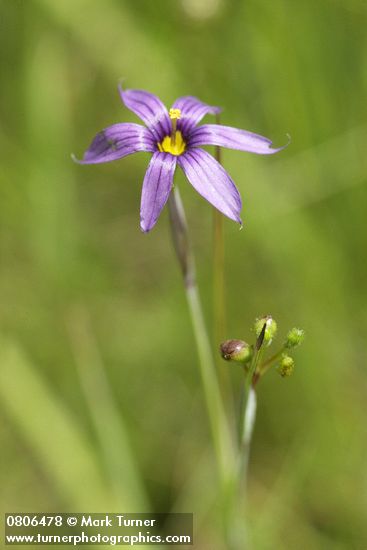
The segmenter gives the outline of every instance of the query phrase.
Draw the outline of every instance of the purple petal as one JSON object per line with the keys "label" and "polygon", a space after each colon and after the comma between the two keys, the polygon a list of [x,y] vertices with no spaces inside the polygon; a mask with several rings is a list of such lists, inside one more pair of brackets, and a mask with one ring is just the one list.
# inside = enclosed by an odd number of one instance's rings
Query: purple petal
{"label": "purple petal", "polygon": [[196,127],[191,134],[189,143],[190,147],[195,147],[205,145],[215,145],[228,148],[241,150],[259,154],[272,154],[278,152],[288,145],[278,148],[271,148],[272,142],[268,139],[262,136],[243,130],[226,126],[211,124]]}
{"label": "purple petal", "polygon": [[178,162],[190,182],[197,191],[208,201],[225,215],[231,219],[241,223],[240,213],[242,205],[239,193],[233,181],[224,169],[210,154],[203,150],[198,149],[189,150],[182,155],[178,157]]}
{"label": "purple petal", "polygon": [[119,123],[111,126],[98,133],[85,153],[82,160],[73,159],[80,164],[94,164],[107,162],[122,158],[130,154],[141,151],[148,152],[153,152],[156,150],[154,138],[148,129],[140,125],[131,123]]}
{"label": "purple petal", "polygon": [[168,198],[170,192],[172,188],[174,172],[176,167],[177,157],[168,153],[156,152],[153,156],[148,167],[144,180],[142,190],[140,215],[141,219],[140,225],[142,230],[146,232],[150,231],[156,223],[159,216]]}
{"label": "purple petal", "polygon": [[215,114],[219,113],[221,109],[218,107],[210,106],[204,103],[192,96],[185,96],[176,100],[172,108],[179,109],[181,110],[181,117],[178,121],[177,127],[184,135],[188,135],[191,131],[200,121],[206,114]]}
{"label": "purple petal", "polygon": [[166,108],[159,98],[153,94],[142,90],[123,90],[121,86],[119,86],[119,90],[121,98],[125,106],[141,118],[151,131],[157,141],[161,141],[165,136],[171,134],[171,122]]}

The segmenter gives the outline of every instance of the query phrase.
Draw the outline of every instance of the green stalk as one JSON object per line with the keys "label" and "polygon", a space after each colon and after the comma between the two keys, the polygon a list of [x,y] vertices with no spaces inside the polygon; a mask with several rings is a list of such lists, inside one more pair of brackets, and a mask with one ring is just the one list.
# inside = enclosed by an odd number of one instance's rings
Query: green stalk
{"label": "green stalk", "polygon": [[241,418],[240,425],[241,434],[240,451],[238,475],[238,486],[243,498],[245,497],[247,486],[247,476],[250,452],[252,437],[255,423],[256,415],[257,401],[255,389],[253,385],[250,385],[246,399],[242,399],[245,404],[243,411],[241,411]]}
{"label": "green stalk", "polygon": [[263,343],[266,326],[265,322],[263,328],[257,339],[255,346],[254,355],[249,370],[246,375],[242,399],[239,423],[239,447],[240,451],[239,456],[238,479],[238,487],[244,494],[246,493],[247,475],[252,435],[256,416],[256,396],[255,387],[257,370],[263,354]]}
{"label": "green stalk", "polygon": [[183,276],[186,295],[199,358],[199,364],[204,394],[215,451],[222,490],[226,491],[233,475],[235,462],[233,444],[225,413],[209,339],[206,328],[196,280],[195,266],[191,246],[189,241],[186,221],[183,206],[176,186],[171,193],[168,202],[173,242]]}
{"label": "green stalk", "polygon": [[280,350],[268,359],[261,365],[260,370],[260,374],[261,376],[267,372],[273,365],[276,360],[279,359],[284,352],[285,350],[285,346],[283,346]]}

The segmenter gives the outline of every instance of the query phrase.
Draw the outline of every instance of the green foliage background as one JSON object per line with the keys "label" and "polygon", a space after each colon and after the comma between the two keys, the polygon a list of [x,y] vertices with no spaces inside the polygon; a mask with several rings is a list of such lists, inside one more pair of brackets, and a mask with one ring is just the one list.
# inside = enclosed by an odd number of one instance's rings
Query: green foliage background
{"label": "green foliage background", "polygon": [[[147,509],[193,511],[197,519],[197,548],[222,548],[213,520],[217,512],[213,490],[215,468],[193,341],[179,272],[171,246],[166,211],[151,235],[139,231],[140,188],[149,156],[143,153],[109,164],[85,168],[72,163],[70,153],[81,155],[96,132],[112,123],[137,119],[121,105],[116,83],[124,77],[126,86],[154,91],[169,106],[178,95],[194,95],[211,104],[223,106],[222,123],[256,131],[283,145],[290,133],[293,143],[279,155],[264,157],[229,151],[223,154],[224,163],[243,194],[245,230],[226,220],[229,337],[252,339],[250,328],[256,315],[272,313],[283,332],[295,324],[307,330],[307,341],[296,354],[296,375],[286,380],[271,372],[258,389],[259,410],[250,465],[250,526],[255,549],[363,549],[367,548],[366,317],[366,176],[367,8],[364,0],[230,0],[1,0],[0,5],[0,254],[0,441],[0,506],[3,511],[130,511]],[[211,324],[212,210],[179,175],[176,180],[182,192],[199,269],[199,278],[207,320]],[[234,385],[241,377],[232,366]]]}

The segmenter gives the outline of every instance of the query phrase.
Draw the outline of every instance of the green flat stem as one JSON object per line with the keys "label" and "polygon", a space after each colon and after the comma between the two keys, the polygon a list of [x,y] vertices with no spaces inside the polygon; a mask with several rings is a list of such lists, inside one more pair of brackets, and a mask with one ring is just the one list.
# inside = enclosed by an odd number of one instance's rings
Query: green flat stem
{"label": "green flat stem", "polygon": [[222,489],[226,491],[234,472],[235,458],[233,444],[220,390],[209,338],[207,332],[196,280],[195,266],[191,246],[189,241],[186,221],[183,207],[177,187],[171,192],[168,202],[173,242],[183,276],[186,295],[199,358],[199,365],[207,411],[213,439]]}

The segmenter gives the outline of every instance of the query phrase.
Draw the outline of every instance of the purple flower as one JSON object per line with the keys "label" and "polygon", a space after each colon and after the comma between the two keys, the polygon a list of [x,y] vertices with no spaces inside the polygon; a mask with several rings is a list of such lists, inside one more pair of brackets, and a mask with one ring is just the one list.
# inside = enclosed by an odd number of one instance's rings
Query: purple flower
{"label": "purple flower", "polygon": [[213,145],[260,154],[274,154],[283,148],[271,148],[272,143],[269,139],[247,131],[215,124],[197,125],[206,114],[218,114],[220,109],[203,103],[195,97],[185,96],[176,100],[169,112],[157,96],[142,90],[123,90],[120,86],[119,90],[122,100],[126,107],[139,116],[146,126],[133,123],[118,123],[110,126],[98,133],[85,153],[81,164],[92,164],[113,161],[139,151],[149,152],[153,154],[144,178],[141,200],[141,229],[147,233],[153,228],[168,198],[172,188],[175,169],[177,164],[181,167],[192,186],[208,201],[226,216],[240,223],[241,199],[235,184],[221,165],[207,152],[200,146]]}

